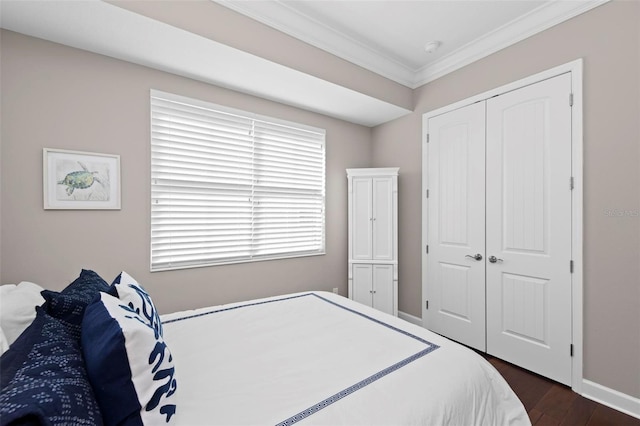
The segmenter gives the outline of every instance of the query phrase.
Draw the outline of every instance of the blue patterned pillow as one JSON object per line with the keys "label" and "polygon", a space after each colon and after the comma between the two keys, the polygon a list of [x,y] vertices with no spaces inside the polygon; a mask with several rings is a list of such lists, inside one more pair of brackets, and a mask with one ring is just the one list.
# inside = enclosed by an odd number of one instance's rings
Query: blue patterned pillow
{"label": "blue patterned pillow", "polygon": [[173,420],[176,409],[176,382],[172,355],[152,319],[139,315],[135,310],[118,299],[106,293],[101,293],[100,298],[87,307],[82,327],[82,346],[89,378],[95,392],[106,425],[120,425],[165,424]]}
{"label": "blue patterned pillow", "polygon": [[98,298],[100,291],[105,292],[109,290],[109,285],[98,274],[93,271],[83,269],[79,277],[60,292],[45,290],[41,293],[45,300],[44,307],[48,314],[68,324],[73,332],[80,338],[80,328],[84,314],[85,308],[94,300]]}
{"label": "blue patterned pillow", "polygon": [[78,340],[63,323],[48,315],[42,307],[37,307],[34,321],[0,359],[1,380],[0,407],[0,421],[1,425],[12,424],[83,425],[102,425],[101,414],[88,378]]}
{"label": "blue patterned pillow", "polygon": [[150,296],[140,284],[130,275],[123,271],[118,275],[109,289],[108,293],[115,297],[119,298],[121,302],[127,305],[151,324],[153,328],[157,330],[161,337],[163,334],[162,324],[156,308]]}

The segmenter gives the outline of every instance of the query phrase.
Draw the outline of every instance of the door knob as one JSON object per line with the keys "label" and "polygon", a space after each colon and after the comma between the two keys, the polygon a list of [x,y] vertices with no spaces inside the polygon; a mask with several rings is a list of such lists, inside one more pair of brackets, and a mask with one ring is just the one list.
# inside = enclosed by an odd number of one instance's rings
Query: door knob
{"label": "door knob", "polygon": [[499,258],[498,258],[492,255],[493,256],[490,256],[488,260],[490,261],[488,262],[494,263],[499,262],[497,261],[501,262],[504,260]]}
{"label": "door knob", "polygon": [[467,255],[464,257],[469,257],[475,259],[477,261],[479,261],[483,259],[482,255],[478,253],[479,254],[471,255]]}

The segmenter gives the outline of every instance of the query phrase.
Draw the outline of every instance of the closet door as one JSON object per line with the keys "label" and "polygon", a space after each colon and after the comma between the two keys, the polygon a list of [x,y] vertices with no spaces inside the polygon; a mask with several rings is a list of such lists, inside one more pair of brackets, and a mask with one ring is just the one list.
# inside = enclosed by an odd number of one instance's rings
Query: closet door
{"label": "closet door", "polygon": [[428,181],[429,195],[427,212],[429,251],[427,258],[427,292],[430,303],[427,312],[427,327],[431,330],[479,350],[485,351],[485,203],[485,103],[481,102],[429,119],[428,168]]}
{"label": "closet door", "polygon": [[571,384],[571,278],[570,271],[571,249],[571,110],[569,99],[571,84],[569,73],[492,98],[487,101],[486,231],[487,325],[487,351],[495,356],[566,384]]}

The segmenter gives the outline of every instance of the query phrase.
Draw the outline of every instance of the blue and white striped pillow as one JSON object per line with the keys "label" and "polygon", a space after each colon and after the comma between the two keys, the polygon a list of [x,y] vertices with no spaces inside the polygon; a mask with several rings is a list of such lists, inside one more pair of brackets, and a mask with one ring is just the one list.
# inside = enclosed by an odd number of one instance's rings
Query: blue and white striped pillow
{"label": "blue and white striped pillow", "polygon": [[82,325],[81,341],[88,375],[93,388],[106,425],[168,424],[175,419],[176,405],[176,382],[173,358],[152,316],[140,315],[135,309],[117,298],[102,292],[100,298],[87,307]]}

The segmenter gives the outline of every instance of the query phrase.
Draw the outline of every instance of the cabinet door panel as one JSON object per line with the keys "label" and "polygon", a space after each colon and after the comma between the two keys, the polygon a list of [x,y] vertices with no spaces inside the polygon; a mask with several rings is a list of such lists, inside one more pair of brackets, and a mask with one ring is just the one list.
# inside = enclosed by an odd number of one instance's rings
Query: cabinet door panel
{"label": "cabinet door panel", "polygon": [[368,306],[372,306],[372,295],[373,297],[372,288],[372,265],[355,264],[353,267],[353,290],[352,299],[357,302],[364,304]]}
{"label": "cabinet door panel", "polygon": [[374,308],[389,314],[394,315],[394,296],[393,265],[373,265],[373,306]]}
{"label": "cabinet door panel", "polygon": [[352,228],[352,259],[359,260],[368,260],[372,258],[372,220],[373,216],[372,209],[372,184],[370,178],[354,178],[352,186],[352,222],[350,225]]}
{"label": "cabinet door panel", "polygon": [[393,250],[393,193],[392,180],[389,178],[373,178],[372,184],[373,188],[373,198],[372,202],[373,216],[373,237],[372,258],[375,260],[392,260],[394,255]]}

